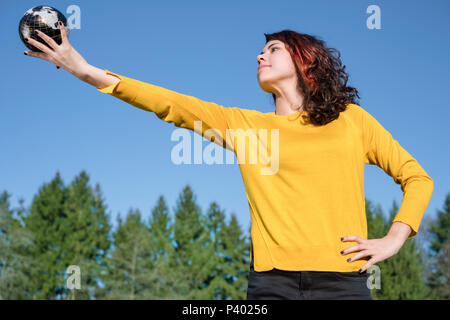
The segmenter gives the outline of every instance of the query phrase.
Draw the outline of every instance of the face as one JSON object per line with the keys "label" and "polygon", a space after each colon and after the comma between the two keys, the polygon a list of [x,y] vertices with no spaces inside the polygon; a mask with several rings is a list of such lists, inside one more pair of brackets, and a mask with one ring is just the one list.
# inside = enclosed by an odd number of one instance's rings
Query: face
{"label": "face", "polygon": [[[285,44],[281,41],[277,40],[270,40],[265,46],[262,51],[262,53],[257,56],[258,67],[257,72],[257,77],[259,84],[264,91],[273,93],[286,83],[296,82],[297,78],[295,66],[289,53],[286,48]],[[270,66],[260,68],[264,65],[268,65]]]}

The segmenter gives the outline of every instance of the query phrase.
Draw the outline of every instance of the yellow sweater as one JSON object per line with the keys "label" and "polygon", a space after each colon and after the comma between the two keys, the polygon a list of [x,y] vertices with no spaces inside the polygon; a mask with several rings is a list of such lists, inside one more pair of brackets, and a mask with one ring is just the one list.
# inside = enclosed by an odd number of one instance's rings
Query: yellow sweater
{"label": "yellow sweater", "polygon": [[[256,271],[266,271],[275,268],[286,270],[335,271],[346,272],[359,270],[367,261],[359,260],[350,263],[345,260],[354,254],[342,256],[340,250],[353,246],[357,242],[341,242],[341,236],[354,235],[367,239],[364,190],[364,164],[378,165],[399,184],[403,193],[403,202],[394,220],[408,224],[412,229],[411,238],[416,233],[433,191],[433,181],[419,164],[367,111],[355,104],[348,104],[346,110],[340,113],[339,118],[323,126],[315,126],[302,118],[306,111],[285,115],[278,115],[234,107],[226,107],[104,70],[122,81],[98,90],[109,94],[143,110],[154,112],[158,118],[179,127],[193,130],[213,142],[212,146],[224,151],[222,147],[232,150],[236,155],[245,186],[251,217],[251,253]],[[194,121],[199,121],[194,129]]]}

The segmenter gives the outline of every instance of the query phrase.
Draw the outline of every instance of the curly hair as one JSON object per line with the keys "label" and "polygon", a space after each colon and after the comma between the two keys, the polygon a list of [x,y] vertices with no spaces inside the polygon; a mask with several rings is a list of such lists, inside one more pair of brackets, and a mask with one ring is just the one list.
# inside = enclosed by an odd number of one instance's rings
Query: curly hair
{"label": "curly hair", "polygon": [[[264,33],[267,43],[272,40],[278,40],[283,42],[291,56],[297,71],[298,79],[298,90],[304,97],[303,108],[307,113],[304,119],[316,125],[324,125],[338,118],[340,112],[345,111],[348,103],[359,104],[355,97],[360,98],[357,89],[347,86],[348,75],[340,59],[340,52],[334,48],[328,48],[325,42],[311,35],[300,33],[290,30],[282,30],[282,31],[270,34]],[[276,96],[272,93],[273,98],[275,103]],[[337,52],[337,56],[333,55]]]}

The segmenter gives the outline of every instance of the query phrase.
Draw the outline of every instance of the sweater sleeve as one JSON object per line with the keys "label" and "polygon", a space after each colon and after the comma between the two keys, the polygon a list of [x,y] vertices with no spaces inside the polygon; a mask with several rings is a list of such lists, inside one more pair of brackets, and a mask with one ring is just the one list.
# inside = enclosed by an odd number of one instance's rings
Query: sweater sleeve
{"label": "sweater sleeve", "polygon": [[409,236],[410,239],[417,234],[421,219],[427,207],[432,195],[434,184],[431,178],[420,165],[415,158],[410,155],[375,118],[362,108],[362,119],[365,154],[365,164],[376,165],[382,169],[394,179],[395,183],[400,184],[403,195],[403,200],[399,210],[392,222],[400,221],[410,226],[412,230]]}
{"label": "sweater sleeve", "polygon": [[[233,151],[233,147],[232,136],[229,135],[230,124],[237,115],[239,108],[233,107],[225,107],[212,102],[204,101],[195,97],[183,94],[158,86],[140,81],[117,74],[105,69],[107,74],[118,77],[121,81],[101,89],[97,88],[100,92],[109,94],[130,104],[143,110],[155,113],[158,118],[169,123],[174,123],[175,126],[188,129],[200,134],[205,138],[223,147]],[[195,125],[194,121],[200,121]]]}

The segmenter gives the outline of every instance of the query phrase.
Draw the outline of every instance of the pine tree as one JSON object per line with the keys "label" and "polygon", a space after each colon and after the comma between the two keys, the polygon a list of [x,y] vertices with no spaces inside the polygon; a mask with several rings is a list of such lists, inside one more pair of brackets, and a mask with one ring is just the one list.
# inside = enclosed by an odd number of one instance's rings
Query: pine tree
{"label": "pine tree", "polygon": [[366,213],[368,229],[368,239],[383,238],[386,234],[386,222],[384,219],[382,209],[380,205],[378,205],[373,209],[374,206],[371,201],[366,199]]}
{"label": "pine tree", "polygon": [[444,300],[450,300],[450,243],[450,239],[446,239],[448,240],[440,247],[440,249],[436,255],[434,260],[436,269],[439,271],[437,281],[438,285],[433,287],[436,298]]}
{"label": "pine tree", "polygon": [[205,227],[205,222],[200,209],[196,202],[192,189],[187,185],[179,196],[175,210],[174,238],[175,244],[175,254],[172,260],[171,266],[178,269],[180,273],[186,276],[185,281],[180,282],[183,286],[179,288],[177,295],[186,299],[206,299],[204,289],[204,281],[208,278],[210,273],[208,260],[213,258],[213,251],[211,250],[210,239]]}
{"label": "pine tree", "polygon": [[[427,297],[428,291],[423,276],[423,268],[422,253],[416,244],[414,238],[407,239],[397,254],[377,264],[381,271],[381,289],[372,289],[372,297],[375,299],[392,299],[396,300],[415,299],[423,299]],[[376,237],[381,237],[386,235],[392,224],[395,216],[398,211],[398,207],[395,200],[388,221],[385,225],[384,231],[382,235],[376,235]]]}
{"label": "pine tree", "polygon": [[75,265],[79,267],[81,272],[81,290],[72,289],[70,293],[65,287],[62,296],[72,299],[85,299],[96,298],[100,293],[99,289],[100,285],[106,265],[105,259],[112,242],[108,239],[111,227],[109,223],[109,217],[106,213],[106,206],[102,198],[99,184],[96,184],[95,189],[89,186],[89,177],[85,171],[82,171],[71,183],[67,188],[67,198],[64,204],[64,211],[66,215],[65,228],[63,235],[63,252],[61,261],[63,266]]}
{"label": "pine tree", "polygon": [[431,238],[430,251],[428,258],[430,262],[427,272],[427,282],[433,293],[432,298],[441,299],[448,299],[450,290],[450,279],[449,274],[450,266],[448,257],[449,253],[450,231],[450,194],[448,194],[445,201],[443,210],[438,210],[437,215],[435,220],[430,221],[429,233]]}
{"label": "pine tree", "polygon": [[[374,208],[374,206],[371,201],[366,199],[365,201],[368,232],[368,239],[376,239],[384,237],[386,233],[386,223],[384,219],[382,209],[380,205],[378,205]],[[382,295],[377,287],[371,288],[371,295],[373,299],[382,299]],[[384,284],[382,274],[378,274],[374,273],[370,270],[371,277],[380,276],[381,280],[381,286],[385,285]],[[380,263],[378,263],[373,266],[379,267]]]}
{"label": "pine tree", "polygon": [[33,260],[33,267],[30,272],[30,277],[31,295],[32,299],[54,299],[64,291],[64,282],[60,280],[64,276],[65,267],[61,264],[64,233],[66,233],[65,227],[65,223],[67,216],[64,210],[64,203],[67,197],[67,193],[59,172],[57,172],[56,176],[48,183],[43,184],[39,189],[37,195],[34,196],[29,213],[24,219],[26,229],[30,231],[35,241],[33,246],[28,248],[27,253]]}
{"label": "pine tree", "polygon": [[[29,248],[28,253],[32,257],[34,266],[31,272],[32,299],[93,299],[100,286],[99,281],[101,277],[101,265],[110,245],[107,238],[110,228],[98,184],[94,192],[88,185],[89,177],[83,170],[66,189],[58,171],[53,181],[42,186],[33,200],[29,213],[24,219],[26,229],[31,232],[35,240],[35,245]],[[67,268],[72,265],[78,266],[80,270],[81,289],[74,289],[70,291],[67,287]]]}
{"label": "pine tree", "polygon": [[152,210],[151,216],[149,220],[149,225],[151,252],[152,259],[157,276],[151,284],[152,294],[156,299],[180,299],[184,298],[179,293],[185,285],[186,278],[175,265],[171,265],[171,261],[173,261],[175,256],[175,252],[173,231],[174,227],[172,223],[167,204],[163,196],[160,196],[155,206]]}
{"label": "pine tree", "polygon": [[247,238],[243,233],[239,225],[235,214],[231,215],[230,223],[223,228],[219,233],[219,239],[221,239],[219,249],[219,253],[224,257],[222,262],[226,285],[224,286],[223,295],[219,298],[224,299],[240,300],[245,299],[248,283],[250,244]]}
{"label": "pine tree", "polygon": [[445,202],[443,211],[439,210],[438,209],[436,223],[432,224],[430,232],[435,236],[431,244],[430,248],[434,253],[438,253],[443,246],[444,246],[446,242],[450,237],[450,194],[447,194]]}
{"label": "pine tree", "polygon": [[154,267],[151,257],[150,236],[148,228],[141,219],[140,211],[130,209],[123,224],[119,214],[118,219],[118,226],[113,236],[114,240],[114,248],[108,261],[108,273],[105,290],[107,299],[121,299],[125,300],[146,299],[155,299],[152,290],[151,284],[157,276],[154,271]]}
{"label": "pine tree", "polygon": [[207,297],[206,299],[223,299],[227,296],[226,291],[227,284],[226,280],[227,274],[225,274],[224,267],[225,257],[221,249],[223,246],[223,239],[221,239],[221,234],[226,227],[225,217],[224,213],[220,208],[216,202],[212,202],[206,212],[205,229],[209,236],[210,240],[207,250],[210,255],[210,257],[207,262],[207,268],[209,272],[208,276],[205,280],[205,288],[204,292]]}
{"label": "pine tree", "polygon": [[25,253],[25,249],[33,245],[33,240],[30,233],[21,225],[21,212],[23,212],[23,199],[20,200],[21,206],[18,210],[10,209],[9,197],[12,196],[5,190],[0,196],[0,290],[0,300],[7,299],[29,299],[29,277],[28,272],[31,265],[31,259]]}

